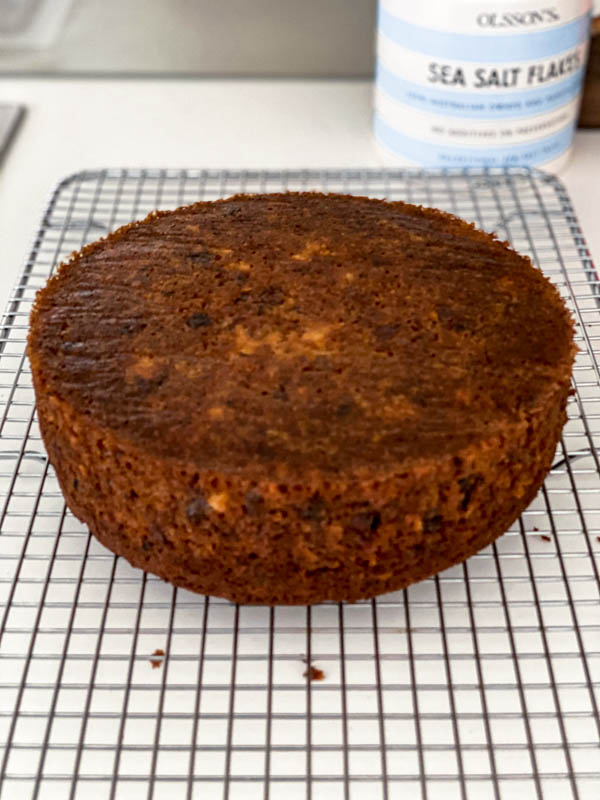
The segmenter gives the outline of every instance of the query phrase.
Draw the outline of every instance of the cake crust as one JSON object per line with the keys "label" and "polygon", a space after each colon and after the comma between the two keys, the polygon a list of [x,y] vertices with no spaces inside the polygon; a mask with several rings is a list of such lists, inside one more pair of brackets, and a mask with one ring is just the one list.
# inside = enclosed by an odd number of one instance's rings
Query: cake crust
{"label": "cake crust", "polygon": [[574,350],[572,320],[556,290],[529,261],[489,235],[452,216],[430,209],[351,196],[289,193],[238,197],[156,213],[75,253],[36,297],[28,342],[41,431],[69,507],[105,545],[134,564],[182,587],[243,602],[302,603],[363,598],[404,587],[465,559],[504,532],[535,495],[548,471],[564,421]]}

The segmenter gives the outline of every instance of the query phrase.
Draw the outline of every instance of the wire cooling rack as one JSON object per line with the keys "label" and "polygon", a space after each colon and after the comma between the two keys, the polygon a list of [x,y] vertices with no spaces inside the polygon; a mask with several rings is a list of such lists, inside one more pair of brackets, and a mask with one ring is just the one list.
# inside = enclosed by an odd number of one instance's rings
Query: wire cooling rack
{"label": "wire cooling rack", "polygon": [[[62,182],[53,194],[31,254],[2,323],[0,365],[0,484],[2,491],[0,518],[0,792],[1,798],[263,800],[522,800],[597,800],[600,796],[600,403],[598,279],[565,191],[555,179],[523,170],[480,172],[341,171],[264,173],[112,170],[78,174]],[[446,208],[507,239],[553,278],[576,317],[579,348],[568,420],[552,472],[535,501],[503,538],[468,561],[405,591],[353,605],[326,604],[307,608],[239,607],[179,590],[137,570],[104,549],[66,509],[36,424],[30,373],[24,354],[28,315],[34,294],[58,263],[83,244],[151,210],[234,193],[308,188],[383,196]]]}

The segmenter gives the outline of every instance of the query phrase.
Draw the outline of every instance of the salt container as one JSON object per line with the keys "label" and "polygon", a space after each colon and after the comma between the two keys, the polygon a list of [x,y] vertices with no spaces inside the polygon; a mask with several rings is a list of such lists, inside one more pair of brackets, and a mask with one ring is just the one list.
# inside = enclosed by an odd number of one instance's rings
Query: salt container
{"label": "salt container", "polygon": [[579,108],[589,40],[591,0],[496,0],[421,0],[420,4],[401,0],[379,0],[374,126],[375,137],[382,150],[396,163],[453,168],[474,167],[536,166],[555,173],[565,165],[571,152]]}

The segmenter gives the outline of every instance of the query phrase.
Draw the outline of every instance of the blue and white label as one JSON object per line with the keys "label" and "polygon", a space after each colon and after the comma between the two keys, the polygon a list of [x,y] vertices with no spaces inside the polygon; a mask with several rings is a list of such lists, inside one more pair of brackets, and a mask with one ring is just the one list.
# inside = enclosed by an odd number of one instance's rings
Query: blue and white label
{"label": "blue and white label", "polygon": [[544,166],[555,162],[571,147],[587,55],[591,0],[559,0],[549,3],[500,0],[493,6],[478,0],[429,0],[419,5],[400,0],[380,0],[375,102],[375,134],[386,150],[414,163],[425,165],[469,166],[529,165]]}

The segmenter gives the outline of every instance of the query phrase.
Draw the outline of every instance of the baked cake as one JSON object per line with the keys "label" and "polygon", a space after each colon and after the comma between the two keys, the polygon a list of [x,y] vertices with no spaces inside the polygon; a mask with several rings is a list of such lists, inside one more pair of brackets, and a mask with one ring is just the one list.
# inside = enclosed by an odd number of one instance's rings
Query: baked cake
{"label": "baked cake", "polygon": [[404,587],[468,558],[503,533],[532,500],[550,467],[563,424],[574,355],[573,322],[554,286],[526,259],[495,238],[448,214],[402,203],[339,195],[293,193],[239,196],[152,214],[75,253],[38,295],[32,313],[28,347],[43,438],[69,507],[107,547],[142,569],[184,588],[245,603],[297,604],[365,598]]}

